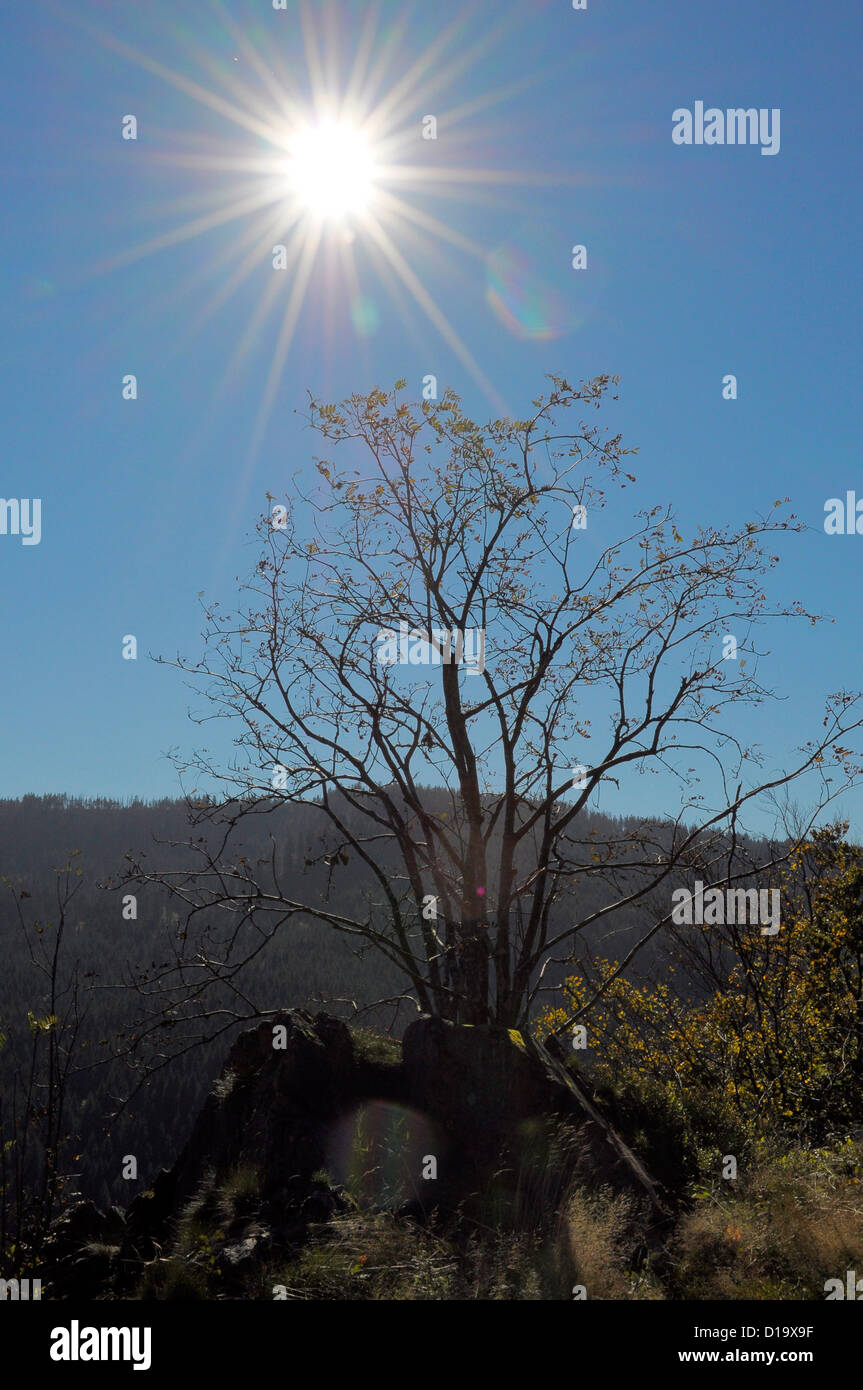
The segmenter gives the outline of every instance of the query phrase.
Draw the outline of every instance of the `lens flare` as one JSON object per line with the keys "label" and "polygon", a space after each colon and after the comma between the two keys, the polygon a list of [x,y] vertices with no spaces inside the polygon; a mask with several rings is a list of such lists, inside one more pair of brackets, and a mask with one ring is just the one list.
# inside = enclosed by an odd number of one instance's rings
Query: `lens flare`
{"label": "lens flare", "polygon": [[348,1189],[361,1207],[397,1209],[405,1201],[427,1199],[434,1195],[434,1185],[423,1181],[424,1160],[430,1155],[440,1158],[445,1141],[428,1117],[410,1108],[391,1101],[372,1099],[359,1105],[337,1123],[331,1130],[327,1147],[327,1167],[337,1181]]}
{"label": "lens flare", "polygon": [[559,337],[572,328],[572,315],[562,295],[539,273],[534,258],[525,248],[510,241],[498,247],[490,254],[487,264],[487,301],[503,325],[516,336],[525,339],[547,340]]}

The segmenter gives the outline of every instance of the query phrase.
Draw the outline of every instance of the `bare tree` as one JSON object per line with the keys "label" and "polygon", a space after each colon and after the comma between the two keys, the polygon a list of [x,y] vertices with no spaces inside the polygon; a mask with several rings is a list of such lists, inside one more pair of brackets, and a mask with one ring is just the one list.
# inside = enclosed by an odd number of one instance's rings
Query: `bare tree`
{"label": "bare tree", "polygon": [[[243,992],[241,969],[295,918],[314,919],[383,954],[401,971],[416,1007],[460,1022],[522,1026],[552,963],[570,956],[577,935],[628,905],[652,906],[654,917],[620,968],[670,919],[670,883],[697,859],[727,859],[755,800],[808,776],[818,785],[800,833],[861,770],[845,742],[861,723],[856,695],[832,695],[818,737],[788,758],[785,770],[769,775],[735,730],[734,711],[774,697],[760,681],[753,633],[769,617],[817,621],[797,602],[776,605],[765,595],[765,577],[779,559],[764,546],[777,533],[802,529],[776,502],[766,516],[732,531],[706,526],[684,540],[670,506],[637,512],[627,529],[619,494],[632,481],[621,439],[582,419],[565,431],[561,417],[600,408],[618,380],[604,375],[575,388],[557,376],[526,419],[473,423],[454,392],[413,407],[403,399],[404,383],[332,406],[311,401],[309,420],[334,457],[316,459],[319,484],[298,474],[285,502],[260,519],[262,554],[237,614],[208,609],[204,656],[172,663],[204,684],[212,713],[233,720],[238,754],[228,768],[203,752],[182,766],[207,793],[193,815],[210,833],[188,841],[192,860],[171,869],[134,860],[130,879],[167,886],[186,913],[170,965],[147,983],[153,1011],[139,1031],[156,1030],[167,1001],[173,1015],[225,1027],[257,1008]],[[232,839],[247,817],[315,801],[332,832],[324,860],[331,873],[361,870],[371,885],[363,913],[338,912],[324,896],[301,902],[281,890],[277,855],[256,865],[232,852]],[[579,817],[595,788],[639,768],[663,770],[678,786],[679,808],[667,821],[641,824],[598,846]],[[612,887],[603,905],[579,913],[579,886],[596,877]],[[612,505],[621,540],[597,545],[601,513]],[[727,633],[737,634],[739,660],[723,660]],[[786,847],[745,872],[768,873]],[[206,991],[218,986],[223,1003],[210,1010]]]}

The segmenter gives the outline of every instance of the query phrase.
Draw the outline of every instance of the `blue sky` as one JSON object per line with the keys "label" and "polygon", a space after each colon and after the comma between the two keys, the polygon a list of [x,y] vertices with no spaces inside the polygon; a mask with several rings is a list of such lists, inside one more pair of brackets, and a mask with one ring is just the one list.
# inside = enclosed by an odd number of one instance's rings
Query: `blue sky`
{"label": "blue sky", "polygon": [[[418,189],[401,195],[463,240],[416,242],[400,224],[388,233],[454,334],[450,343],[371,252],[359,229],[352,247],[359,285],[353,303],[325,254],[317,255],[264,431],[251,449],[293,277],[234,360],[274,274],[266,255],[202,323],[200,319],[262,232],[261,214],[247,214],[180,240],[171,235],[252,186],[242,163],[263,153],[262,139],[183,87],[184,82],[273,119],[277,108],[252,53],[309,96],[309,44],[297,3],[278,13],[268,1],[31,4],[2,10],[3,170],[2,497],[42,498],[42,543],[0,535],[4,669],[0,792],[156,797],[180,790],[166,750],[201,742],[185,711],[202,706],[177,673],[146,658],[200,652],[200,590],[228,605],[254,560],[253,523],[284,475],[311,466],[314,440],[298,417],[308,390],[331,399],[405,376],[419,394],[426,372],[460,391],[475,416],[498,414],[498,405],[464,364],[468,353],[500,402],[518,416],[553,371],[574,379],[611,371],[623,379],[611,421],[639,451],[631,503],[673,503],[685,524],[743,522],[786,495],[812,530],[785,543],[777,592],[836,619],[818,628],[782,624],[763,637],[762,679],[788,698],[742,723],[740,733],[764,742],[773,765],[816,727],[828,691],[861,685],[859,601],[863,538],[823,534],[824,500],[863,486],[859,457],[860,58],[863,17],[850,5],[732,0],[722,5],[590,1],[581,13],[564,0],[515,4],[312,5],[325,64],[334,50],[324,36],[330,14],[346,80],[369,11],[380,11],[371,61],[383,56],[381,98],[424,53],[431,60],[403,95],[401,128],[413,162],[547,176],[547,182],[481,183]],[[781,152],[769,158],[756,147],[678,147],[671,141],[672,110],[695,104],[781,109]],[[490,278],[501,262],[515,266],[515,293],[503,320],[489,299]],[[588,246],[588,272],[572,271],[570,247]],[[437,114],[438,141],[420,140],[422,116]],[[139,661],[120,659],[124,634],[138,636]],[[138,118],[138,141],[120,139],[124,114]],[[121,379],[135,372],[140,398],[123,401]],[[737,375],[739,399],[722,400],[724,374]],[[132,254],[161,237],[155,254]]]}

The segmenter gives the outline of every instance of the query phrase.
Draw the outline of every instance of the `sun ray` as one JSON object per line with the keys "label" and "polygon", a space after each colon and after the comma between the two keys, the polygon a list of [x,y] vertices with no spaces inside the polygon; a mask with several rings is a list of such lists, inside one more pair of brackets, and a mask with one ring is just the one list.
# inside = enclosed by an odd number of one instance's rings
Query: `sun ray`
{"label": "sun ray", "polygon": [[[476,279],[463,266],[453,266],[436,236],[427,233],[410,221],[402,219],[394,212],[388,226],[404,250],[406,264],[422,264],[426,273],[433,264],[443,272],[456,275],[462,284],[465,302],[476,288]],[[364,243],[368,251],[374,255],[380,281],[386,286],[398,308],[402,320],[410,329],[412,338],[421,347],[423,357],[428,353],[428,341],[416,332],[417,316],[417,303],[411,287],[395,274],[385,249],[368,235]],[[402,298],[402,291],[407,292],[407,298]],[[412,314],[408,312],[408,305],[412,306]],[[413,260],[407,259],[410,251]],[[392,294],[397,289],[398,295]]]}
{"label": "sun ray", "polygon": [[389,31],[385,36],[381,45],[379,54],[358,102],[358,109],[364,112],[374,111],[377,101],[377,94],[383,85],[387,73],[399,48],[409,30],[409,22],[407,12],[403,11],[390,25]]}
{"label": "sun ray", "polygon": [[[487,0],[471,0],[466,14],[455,16],[400,79],[376,105],[370,120],[372,135],[379,134],[381,130],[397,122],[399,108],[409,93],[411,107],[415,106],[420,81],[459,33],[464,30],[469,19],[483,5],[487,10]],[[422,96],[424,100],[436,90],[449,82],[449,66],[441,64],[437,81],[422,90]]]}
{"label": "sun ray", "polygon": [[302,218],[296,224],[293,234],[286,244],[286,269],[284,273],[274,274],[250,317],[245,330],[238,340],[226,371],[231,371],[236,369],[241,360],[251,349],[258,333],[267,316],[274,310],[284,290],[284,275],[290,274],[302,255],[304,239],[307,235],[306,219]]}
{"label": "sun ray", "polygon": [[313,264],[320,240],[320,227],[312,228],[302,250],[298,272],[292,287],[289,302],[266,383],[263,398],[253,430],[247,457],[250,466],[255,460],[266,429],[281,379],[283,367],[287,357],[311,276]]}
{"label": "sun ray", "polygon": [[[256,226],[241,241],[239,245],[222,254],[218,263],[224,263],[246,245],[251,246],[247,254],[229,277],[209,298],[196,318],[190,324],[188,337],[197,333],[213,315],[261,265],[261,247],[263,243],[269,249],[272,239],[277,236],[283,238],[287,230],[282,213],[278,211],[263,230]],[[297,211],[295,221],[299,221],[300,215]]]}
{"label": "sun ray", "polygon": [[377,192],[376,203],[388,208],[393,214],[412,222],[471,255],[483,261],[487,254],[487,247],[461,234],[436,217],[422,211],[396,195],[381,188]]}
{"label": "sun ray", "polygon": [[502,170],[471,168],[460,166],[389,165],[382,172],[381,178],[391,181],[414,186],[432,183],[459,184],[474,184],[522,186],[541,186],[582,185],[589,181],[587,176],[582,173],[562,174],[545,174],[538,171]]}
{"label": "sun ray", "polygon": [[320,109],[328,93],[312,10],[307,0],[300,0],[300,20],[306,64],[314,106],[316,110]]}
{"label": "sun ray", "polygon": [[369,6],[363,23],[363,27],[357,47],[351,71],[345,88],[344,103],[347,110],[360,107],[362,85],[367,76],[372,55],[374,39],[381,11],[381,0],[376,0],[375,4]]}
{"label": "sun ray", "polygon": [[[500,43],[505,35],[525,22],[525,16],[521,7],[515,6],[508,15],[497,16],[497,25],[488,27],[485,33],[472,45],[465,48],[456,59],[443,66],[423,88],[421,93],[424,103],[430,103],[432,99],[452,85],[462,73],[466,72],[491,50]],[[415,108],[417,93],[408,82],[409,73],[402,81],[374,111],[374,121],[380,125],[395,125]],[[416,78],[432,64],[427,52],[414,66]],[[515,85],[516,89],[534,84],[541,79],[532,73]],[[467,24],[464,16],[453,20],[450,29],[455,30]],[[481,0],[476,0],[472,10],[487,9]],[[405,100],[400,103],[401,89],[405,89]],[[442,40],[449,31],[443,31]]]}
{"label": "sun ray", "polygon": [[259,210],[272,201],[272,196],[259,191],[246,199],[233,201],[218,212],[211,213],[155,238],[137,247],[129,248],[100,263],[97,268],[101,271],[112,270],[134,262],[168,247],[190,239],[216,227],[238,218],[253,210]]}
{"label": "sun ray", "polygon": [[162,359],[163,365],[184,351],[218,309],[261,264],[261,241],[265,241],[279,229],[284,231],[283,218],[280,214],[273,217],[268,227],[252,226],[221,251],[215,260],[206,262],[179,287],[173,285],[157,302],[149,300],[147,304],[148,315],[153,318],[169,307],[176,309],[177,305],[192,298],[201,284],[211,279],[221,266],[234,263],[244,249],[250,248],[233,272],[210,296],[195,316],[187,322],[183,332],[175,335]]}
{"label": "sun ray", "polygon": [[270,122],[251,115],[197,83],[142,53],[79,15],[69,14],[67,20],[85,29],[105,47],[155,75],[200,103],[226,117],[238,126],[277,145],[279,141],[279,129]]}
{"label": "sun ray", "polygon": [[[241,364],[257,339],[263,324],[275,308],[283,289],[284,281],[275,274],[258,301],[246,327],[214,386],[213,394],[214,400],[223,403],[238,380]],[[287,244],[286,270],[288,274],[300,257],[304,233],[302,225],[297,225],[293,237]],[[193,440],[187,445],[187,453],[192,454],[201,447],[209,429],[213,428],[216,412],[214,411],[205,417]],[[282,228],[281,237],[285,236],[286,229]]]}
{"label": "sun ray", "polygon": [[[276,74],[226,9],[221,0],[212,0],[219,12],[226,29],[234,40],[244,59],[259,77],[275,105],[283,108],[285,114],[298,112],[302,106],[301,95],[287,70],[280,77]],[[295,88],[295,96],[292,100],[288,94],[290,85]]]}
{"label": "sun ray", "polygon": [[460,123],[481,112],[502,104],[514,97],[547,80],[547,73],[536,71],[527,74],[522,78],[507,85],[477,96],[470,101],[447,110],[445,114],[447,134],[454,133]]}
{"label": "sun ray", "polygon": [[373,214],[368,214],[364,223],[383,251],[392,267],[410,290],[419,305],[475,381],[495,404],[499,410],[505,411],[505,404],[493,384],[483,371],[459,336]]}
{"label": "sun ray", "polygon": [[425,319],[417,315],[415,303],[412,296],[400,278],[394,274],[384,251],[372,238],[366,240],[366,253],[374,263],[380,283],[394,307],[420,358],[428,349],[427,338],[424,334],[425,328]]}

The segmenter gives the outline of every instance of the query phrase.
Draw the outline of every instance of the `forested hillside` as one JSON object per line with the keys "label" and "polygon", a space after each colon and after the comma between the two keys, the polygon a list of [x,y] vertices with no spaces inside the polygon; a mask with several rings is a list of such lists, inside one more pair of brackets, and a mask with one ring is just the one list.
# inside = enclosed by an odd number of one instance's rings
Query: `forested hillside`
{"label": "forested hillside", "polygon": [[[13,1066],[26,1064],[31,1033],[27,1014],[47,1014],[46,977],[30,960],[30,949],[50,944],[58,922],[58,886],[68,879],[75,891],[67,911],[59,973],[61,985],[69,985],[76,970],[81,1026],[76,1044],[66,1128],[74,1137],[76,1188],[101,1203],[128,1201],[159,1167],[173,1160],[241,1022],[228,1027],[214,1042],[186,1050],[152,1074],[120,1116],[111,1122],[138,1078],[129,1065],[130,1040],[142,1003],[137,984],[157,977],[181,923],[176,902],[156,886],[137,894],[137,920],[124,919],[122,879],[129,851],[162,865],[189,863],[188,851],[178,847],[191,836],[184,802],[129,803],[28,796],[19,801],[0,801],[0,872],[5,880],[0,898],[0,1023],[8,1044],[0,1053],[0,1079],[8,1096]],[[298,916],[287,924],[233,984],[261,1010],[300,1006],[323,1007],[348,1019],[359,1008],[403,992],[404,982],[390,963],[312,918]],[[304,903],[327,899],[340,912],[361,914],[369,884],[360,865],[323,862],[329,835],[320,811],[311,803],[244,819],[242,851],[263,858],[274,855],[283,888]],[[619,959],[650,917],[649,906],[612,914],[589,944],[606,956]],[[574,884],[553,910],[561,922],[611,900],[612,884],[594,878]],[[626,836],[623,820],[585,813],[576,833],[600,845]],[[402,1004],[364,1014],[363,1021],[399,1035],[416,1011]],[[663,975],[664,940],[657,939],[636,959],[635,979]],[[137,1157],[139,1182],[121,1177],[124,1156]],[[549,986],[559,983],[568,972],[563,963],[548,975]],[[176,1024],[166,1012],[165,1037]],[[224,1004],[237,1003],[232,991],[225,991]],[[429,789],[430,800],[445,795]]]}

